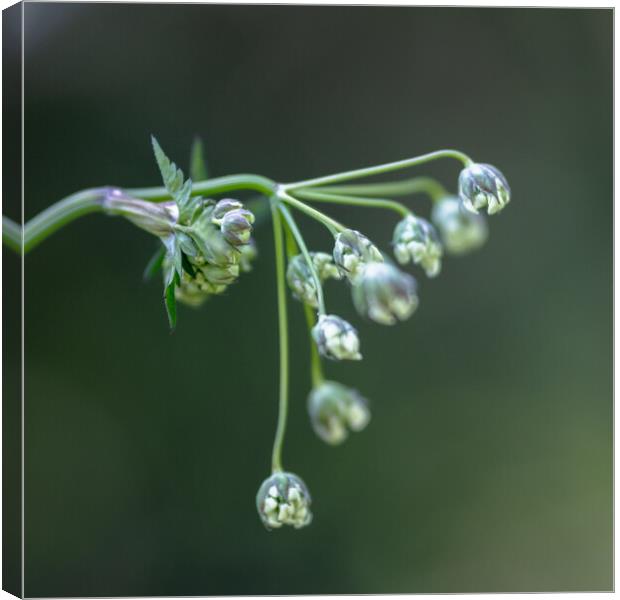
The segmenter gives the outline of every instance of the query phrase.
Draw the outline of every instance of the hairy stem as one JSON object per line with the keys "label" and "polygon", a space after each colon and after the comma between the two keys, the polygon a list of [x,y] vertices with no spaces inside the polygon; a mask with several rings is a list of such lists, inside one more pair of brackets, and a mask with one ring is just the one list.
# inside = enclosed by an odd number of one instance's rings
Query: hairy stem
{"label": "hairy stem", "polygon": [[354,179],[361,178],[412,167],[442,158],[453,158],[459,160],[466,166],[470,165],[473,161],[465,154],[456,150],[445,149],[429,153],[412,158],[370,167],[349,171],[288,184],[282,186],[285,191],[290,191],[301,188],[319,186],[333,184]]}
{"label": "hairy stem", "polygon": [[273,224],[277,288],[277,295],[279,326],[280,368],[280,380],[278,420],[272,455],[272,472],[279,472],[283,470],[281,456],[286,427],[288,408],[288,327],[286,299],[284,253],[282,229],[282,224],[276,200],[272,199],[271,204],[272,220]]}
{"label": "hairy stem", "polygon": [[[296,196],[312,201],[330,203],[360,206],[376,208],[384,208],[394,211],[403,216],[411,215],[411,211],[403,204],[392,200],[385,199],[369,198],[358,196],[346,195],[338,193],[328,193],[321,191],[314,191],[315,187],[310,189],[300,189],[295,191]],[[324,188],[315,188],[319,190]]]}

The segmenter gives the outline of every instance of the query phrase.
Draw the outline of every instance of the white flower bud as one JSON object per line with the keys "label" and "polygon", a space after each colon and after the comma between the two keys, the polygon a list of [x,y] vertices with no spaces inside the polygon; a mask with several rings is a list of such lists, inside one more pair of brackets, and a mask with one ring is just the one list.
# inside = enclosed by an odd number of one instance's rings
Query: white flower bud
{"label": "white flower bud", "polygon": [[326,381],[312,390],[308,398],[308,410],[313,428],[319,437],[327,443],[334,445],[342,443],[348,436],[348,430],[359,431],[365,428],[370,420],[370,413],[367,400],[360,395],[357,391],[336,382]]}
{"label": "white flower bud", "polygon": [[453,196],[447,196],[438,201],[433,208],[431,220],[437,227],[447,252],[454,254],[462,254],[481,247],[486,241],[488,237],[488,227],[486,219],[483,215],[472,213],[464,209],[459,199]]}
{"label": "white flower bud", "polygon": [[278,472],[266,479],[260,486],[256,499],[257,510],[262,521],[268,530],[279,528],[285,525],[290,525],[297,529],[309,525],[313,517],[310,509],[311,497],[305,484],[296,474],[285,472]]}
{"label": "white flower bud", "polygon": [[[304,256],[300,254],[291,258],[288,265],[287,272],[287,281],[292,291],[295,298],[315,308],[318,306],[316,283],[306,260]],[[340,279],[341,275],[339,271],[332,261],[332,257],[328,254],[320,252],[311,252],[310,256],[320,281],[322,282],[329,278]]]}
{"label": "white flower bud", "polygon": [[405,264],[411,261],[422,266],[429,277],[433,277],[439,274],[441,267],[442,248],[434,227],[427,221],[414,215],[408,215],[397,224],[393,236],[394,254],[400,264]]}
{"label": "white flower bud", "polygon": [[374,262],[383,262],[383,256],[376,246],[365,236],[357,231],[348,229],[337,234],[333,253],[334,261],[337,266],[348,279],[352,283],[356,283],[360,278],[364,268],[368,264]]}
{"label": "white flower bud", "polygon": [[321,315],[312,330],[312,335],[322,356],[336,360],[360,360],[362,357],[359,351],[360,344],[357,332],[353,326],[341,318],[335,315]]}
{"label": "white flower bud", "polygon": [[228,242],[236,246],[248,243],[252,232],[252,225],[255,219],[253,213],[245,209],[238,208],[227,212],[222,218],[220,226],[222,234]]}
{"label": "white flower bud", "polygon": [[410,317],[418,306],[418,298],[416,292],[416,281],[411,275],[402,272],[392,265],[381,263],[373,263],[367,266],[359,283],[353,287],[353,301],[359,313],[381,324],[392,325],[399,320],[404,320]]}
{"label": "white flower bud", "polygon": [[491,165],[478,163],[474,163],[461,171],[459,178],[459,194],[465,208],[476,215],[480,209],[486,208],[489,215],[495,214],[503,209],[510,200],[510,188],[503,174],[496,168]]}

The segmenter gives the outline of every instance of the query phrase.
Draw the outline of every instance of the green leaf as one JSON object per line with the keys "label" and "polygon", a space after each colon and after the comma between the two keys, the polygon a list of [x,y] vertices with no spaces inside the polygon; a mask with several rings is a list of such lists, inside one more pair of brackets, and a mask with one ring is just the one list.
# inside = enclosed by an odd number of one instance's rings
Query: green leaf
{"label": "green leaf", "polygon": [[165,288],[164,297],[166,309],[171,330],[175,329],[177,320],[176,301],[175,290],[178,280],[178,274],[175,274],[171,281]]}
{"label": "green leaf", "polygon": [[190,176],[193,181],[200,181],[208,179],[208,172],[206,162],[204,156],[204,151],[202,139],[196,136],[193,142],[190,157]]}
{"label": "green leaf", "polygon": [[155,252],[147,264],[143,274],[143,279],[146,281],[150,280],[162,267],[163,261],[166,253],[166,249],[162,246]]}
{"label": "green leaf", "polygon": [[162,176],[163,183],[171,195],[176,199],[184,184],[184,179],[183,172],[176,167],[175,163],[171,162],[165,154],[161,147],[154,136],[151,136],[152,144],[156,160]]}
{"label": "green leaf", "polygon": [[187,256],[183,252],[182,257],[182,264],[184,269],[192,278],[196,277],[196,272],[193,267]]}

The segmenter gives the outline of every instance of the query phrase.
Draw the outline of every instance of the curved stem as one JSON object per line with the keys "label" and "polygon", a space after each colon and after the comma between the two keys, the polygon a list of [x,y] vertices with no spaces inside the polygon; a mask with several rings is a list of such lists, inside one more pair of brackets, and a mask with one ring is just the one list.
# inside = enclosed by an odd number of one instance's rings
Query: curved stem
{"label": "curved stem", "polygon": [[308,190],[304,189],[296,190],[295,194],[302,198],[319,202],[331,203],[388,209],[396,212],[403,216],[407,216],[412,213],[404,204],[387,199],[369,198],[358,196],[350,196],[342,194],[328,193],[316,191],[316,193],[313,188]]}
{"label": "curved stem", "polygon": [[318,186],[337,183],[354,179],[371,176],[416,166],[421,164],[442,158],[453,158],[459,160],[466,166],[473,162],[468,156],[463,153],[456,150],[445,149],[429,153],[412,158],[370,167],[330,175],[293,183],[282,186],[285,191],[289,191],[301,188]]}
{"label": "curved stem", "polygon": [[278,420],[272,455],[272,472],[279,472],[283,470],[281,457],[286,425],[288,409],[288,327],[285,282],[284,255],[282,229],[282,225],[276,201],[272,200],[271,207],[273,226],[276,269],[278,311],[279,323],[280,369],[280,380]]}
{"label": "curved stem", "polygon": [[71,195],[47,208],[26,223],[24,229],[24,242],[23,249],[24,253],[31,250],[57,230],[78,218],[87,214],[104,210],[102,204],[109,189],[105,187],[84,190]]}
{"label": "curved stem", "polygon": [[3,243],[20,255],[22,251],[22,227],[12,220],[4,216],[3,215],[2,227]]}
{"label": "curved stem", "polygon": [[336,235],[338,232],[346,229],[345,227],[330,217],[288,194],[280,188],[277,193],[277,195],[281,200],[303,212],[320,222],[328,228],[333,235]]}
{"label": "curved stem", "polygon": [[302,253],[313,278],[315,284],[317,295],[318,312],[320,316],[325,314],[325,307],[322,286],[320,279],[304,240],[291,214],[285,206],[280,203],[279,209],[283,216],[294,237],[296,242]]}
{"label": "curved stem", "polygon": [[[220,194],[228,191],[248,189],[258,191],[265,195],[270,196],[274,193],[276,186],[275,182],[263,176],[251,174],[239,174],[215,178],[192,183],[192,196],[199,195]],[[150,187],[148,188],[122,188],[124,192],[134,197],[146,200],[157,201],[169,200],[170,196],[165,187]]]}
{"label": "curved stem", "polygon": [[[438,181],[430,177],[421,176],[400,181],[381,183],[371,183],[352,185],[340,185],[312,188],[317,191],[329,193],[369,196],[386,196],[391,197],[406,196],[417,193],[426,193],[435,201],[450,194],[445,187]],[[295,191],[298,196],[300,191]]]}

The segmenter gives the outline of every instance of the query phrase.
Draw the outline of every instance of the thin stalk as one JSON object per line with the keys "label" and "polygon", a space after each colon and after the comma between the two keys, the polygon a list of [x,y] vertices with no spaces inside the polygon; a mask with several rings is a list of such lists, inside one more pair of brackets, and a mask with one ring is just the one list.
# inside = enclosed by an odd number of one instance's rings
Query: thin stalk
{"label": "thin stalk", "polygon": [[338,183],[354,179],[371,176],[416,166],[425,163],[442,158],[453,158],[462,162],[465,166],[469,166],[473,161],[465,154],[456,150],[445,149],[403,160],[365,168],[359,169],[292,183],[281,186],[285,191],[290,191],[301,188],[319,186]]}
{"label": "thin stalk", "polygon": [[3,243],[19,254],[21,254],[22,242],[22,227],[18,224],[7,217],[3,216],[2,229],[3,239]]}
{"label": "thin stalk", "polygon": [[312,386],[317,387],[324,382],[324,377],[321,364],[321,361],[317,346],[312,336],[312,329],[315,323],[315,318],[311,307],[304,303],[304,310],[308,329],[310,345],[311,361],[311,374]]}
{"label": "thin stalk", "polygon": [[[315,324],[315,315],[311,306],[303,302],[303,306],[307,324],[310,344],[311,366],[311,376],[312,386],[316,387],[323,383],[324,379],[319,352],[312,336],[312,329]],[[286,246],[287,256],[289,261],[300,251],[290,228],[285,221]]]}
{"label": "thin stalk", "polygon": [[320,191],[314,191],[315,187],[310,189],[301,189],[295,191],[295,195],[304,199],[313,201],[349,205],[377,208],[382,208],[394,211],[403,216],[407,216],[412,213],[404,204],[394,201],[386,199],[372,198],[334,193],[327,193]]}
{"label": "thin stalk", "polygon": [[[371,183],[352,185],[340,185],[312,188],[318,192],[352,195],[371,196],[386,196],[391,197],[406,196],[418,193],[426,193],[435,201],[436,201],[448,195],[446,188],[438,181],[430,177],[421,176],[395,182],[375,183]],[[301,195],[299,189],[295,195]]]}
{"label": "thin stalk", "polygon": [[322,315],[326,314],[322,285],[318,274],[301,233],[298,228],[295,221],[290,212],[283,204],[279,204],[279,209],[283,216],[294,237],[296,242],[302,253],[313,278],[315,285],[317,294],[318,314]]}
{"label": "thin stalk", "polygon": [[282,224],[276,200],[271,200],[271,207],[273,226],[276,269],[278,313],[279,323],[280,376],[279,401],[278,419],[272,454],[272,473],[283,471],[282,462],[282,448],[285,434],[288,409],[288,326],[285,281],[284,254],[282,228]]}
{"label": "thin stalk", "polygon": [[318,221],[327,227],[334,236],[339,232],[345,230],[345,227],[330,217],[288,194],[280,188],[277,193],[278,197],[285,202]]}

